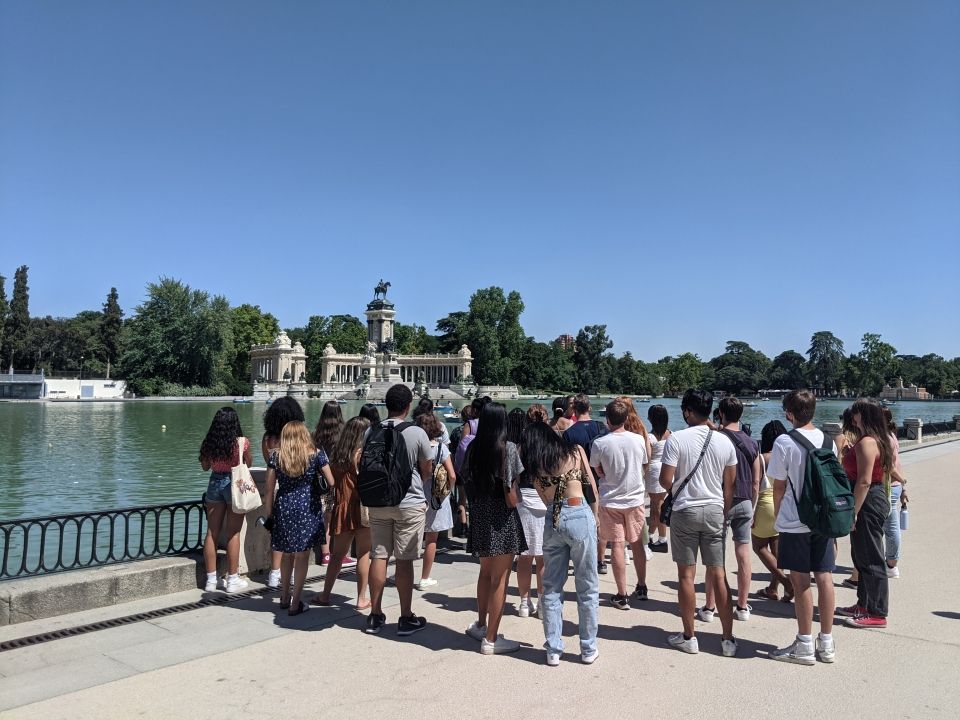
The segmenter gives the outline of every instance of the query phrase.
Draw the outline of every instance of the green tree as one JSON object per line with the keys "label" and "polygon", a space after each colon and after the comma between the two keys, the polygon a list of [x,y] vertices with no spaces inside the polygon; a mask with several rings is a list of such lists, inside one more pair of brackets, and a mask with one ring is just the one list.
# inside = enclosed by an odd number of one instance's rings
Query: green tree
{"label": "green tree", "polygon": [[[7,298],[5,286],[6,278],[5,276],[0,275],[0,365],[2,365],[5,358],[8,356],[5,342],[6,334],[5,336],[6,323],[9,313],[9,304]],[[0,372],[6,371],[7,367],[1,367]]]}
{"label": "green tree", "polygon": [[148,284],[148,299],[136,308],[135,316],[128,322],[128,333],[121,361],[121,366],[131,390],[139,394],[158,394],[166,382],[187,387],[198,386],[226,394],[234,350],[230,306],[223,296],[210,297],[208,293],[193,289],[179,281],[162,277],[159,282]]}
{"label": "green tree", "polygon": [[839,391],[842,381],[844,350],[843,342],[829,331],[820,331],[813,334],[807,354],[808,359],[807,372],[814,388],[822,388],[831,394]]}
{"label": "green tree", "polygon": [[515,290],[505,296],[502,289],[494,286],[476,291],[471,298],[468,313],[458,329],[461,341],[470,347],[473,357],[473,376],[479,384],[504,385],[514,382],[513,371],[515,363],[519,362],[525,336],[518,320],[525,307],[520,296]]}
{"label": "green tree", "polygon": [[427,352],[426,348],[428,344],[428,335],[424,326],[415,324],[410,325],[406,325],[402,323],[394,323],[394,336],[397,346],[397,352],[406,355],[418,355]]}
{"label": "green tree", "polygon": [[659,361],[665,366],[666,390],[673,394],[680,394],[691,388],[701,387],[704,374],[704,364],[697,355],[687,352],[675,358],[669,357]]}
{"label": "green tree", "polygon": [[469,314],[463,310],[451,313],[437,321],[435,328],[436,332],[441,333],[437,338],[439,345],[439,352],[446,353],[454,353],[459,351],[462,344],[464,344],[463,337],[463,328],[465,325]]}
{"label": "green tree", "polygon": [[772,389],[800,389],[807,386],[805,374],[805,358],[799,353],[793,350],[787,350],[775,357],[767,378],[767,386]]}
{"label": "green tree", "polygon": [[259,305],[243,304],[234,308],[230,311],[234,348],[234,353],[230,364],[234,387],[239,394],[248,394],[251,390],[250,348],[254,345],[266,344],[273,342],[280,330],[276,317],[269,313],[264,313]]}
{"label": "green tree", "polygon": [[574,387],[576,373],[570,352],[553,343],[537,342],[533,337],[528,337],[522,350],[521,357],[514,370],[514,381],[519,387],[532,391],[555,391],[568,390]]}
{"label": "green tree", "polygon": [[727,341],[725,353],[712,359],[708,362],[715,372],[714,383],[716,387],[730,393],[738,394],[746,391],[753,392],[766,383],[766,377],[771,365],[769,358],[764,354],[751,348],[748,343],[741,341]]}
{"label": "green tree", "polygon": [[595,394],[608,389],[611,378],[609,377],[610,367],[602,362],[604,354],[613,347],[613,343],[606,333],[606,325],[590,325],[582,328],[578,331],[576,338],[573,359],[577,372],[577,383],[579,391],[590,394]]}
{"label": "green tree", "polygon": [[865,333],[862,337],[862,349],[858,355],[862,362],[863,372],[861,379],[861,391],[865,394],[871,396],[879,395],[885,382],[896,376],[899,370],[899,362],[896,356],[896,349],[891,345],[881,340],[881,335],[872,333]]}
{"label": "green tree", "polygon": [[329,343],[338,353],[357,354],[365,351],[367,340],[366,326],[357,317],[350,315],[338,315],[328,316],[316,315],[310,317],[306,326],[287,330],[292,342],[301,342],[307,355],[307,381],[312,382],[319,382],[321,378],[323,351]]}
{"label": "green tree", "polygon": [[4,333],[8,364],[15,367],[32,368],[32,360],[27,345],[30,320],[29,307],[28,266],[24,265],[18,268],[15,273],[12,295],[6,320]]}
{"label": "green tree", "polygon": [[123,312],[118,301],[118,294],[116,288],[111,288],[103,308],[100,326],[100,340],[105,352],[107,365],[106,377],[110,378],[110,365],[116,363],[120,355],[120,334],[122,327]]}

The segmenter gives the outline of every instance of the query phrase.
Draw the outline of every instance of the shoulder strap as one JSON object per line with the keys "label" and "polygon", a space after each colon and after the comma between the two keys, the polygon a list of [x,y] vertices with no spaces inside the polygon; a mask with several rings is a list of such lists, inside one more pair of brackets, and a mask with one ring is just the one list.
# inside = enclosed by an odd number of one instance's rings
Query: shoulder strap
{"label": "shoulder strap", "polygon": [[406,421],[399,424],[391,424],[398,432],[402,432],[408,428],[414,425],[414,422]]}
{"label": "shoulder strap", "polygon": [[[816,449],[810,441],[798,430],[794,429],[787,434],[799,445],[808,452],[812,452]],[[824,433],[825,437],[826,433]]]}
{"label": "shoulder strap", "polygon": [[728,437],[731,441],[750,462],[752,464],[756,457],[757,456],[752,456],[747,447],[735,433],[725,428],[721,428],[720,431]]}
{"label": "shoulder strap", "polygon": [[[797,430],[793,429],[788,434],[804,451],[804,459],[801,464],[801,468],[805,478],[806,470],[805,472],[807,456],[816,449],[810,441]],[[793,479],[788,475],[788,482],[793,496],[799,512],[799,499]],[[826,440],[828,434],[824,433]]]}
{"label": "shoulder strap", "polygon": [[712,438],[713,430],[708,428],[708,432],[704,444],[697,461],[694,467],[686,477],[680,484],[672,495],[675,498],[681,493],[696,472],[699,468]]}
{"label": "shoulder strap", "polygon": [[823,432],[824,440],[821,446],[821,449],[828,449],[832,451],[834,446],[833,439],[827,432]]}
{"label": "shoulder strap", "polygon": [[243,456],[244,454],[244,437],[239,435],[237,439],[238,443],[238,461],[237,465],[244,465],[244,460]]}

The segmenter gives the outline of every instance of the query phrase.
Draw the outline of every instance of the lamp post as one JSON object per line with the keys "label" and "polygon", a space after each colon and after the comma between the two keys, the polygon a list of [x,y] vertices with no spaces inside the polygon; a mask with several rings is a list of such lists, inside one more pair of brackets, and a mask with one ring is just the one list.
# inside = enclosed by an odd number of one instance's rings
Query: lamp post
{"label": "lamp post", "polygon": [[80,357],[80,376],[79,378],[81,382],[82,380],[82,376],[84,360],[84,356],[82,354]]}

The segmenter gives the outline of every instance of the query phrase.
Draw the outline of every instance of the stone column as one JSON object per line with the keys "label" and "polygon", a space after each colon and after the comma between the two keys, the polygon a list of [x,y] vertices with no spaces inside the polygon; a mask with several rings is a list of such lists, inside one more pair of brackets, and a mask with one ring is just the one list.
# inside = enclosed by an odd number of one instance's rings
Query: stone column
{"label": "stone column", "polygon": [[923,423],[922,419],[916,418],[904,418],[904,425],[906,432],[906,440],[915,440],[919,443],[923,443],[923,436],[922,431]]}

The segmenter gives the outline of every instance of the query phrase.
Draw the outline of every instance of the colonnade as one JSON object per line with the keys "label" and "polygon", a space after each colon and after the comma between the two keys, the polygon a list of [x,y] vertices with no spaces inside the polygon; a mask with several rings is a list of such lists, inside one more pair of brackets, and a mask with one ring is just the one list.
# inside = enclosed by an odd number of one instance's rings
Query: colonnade
{"label": "colonnade", "polygon": [[427,383],[433,385],[441,385],[454,383],[460,378],[459,367],[455,365],[401,365],[401,380],[404,382],[416,382],[419,374],[423,372],[426,378]]}

